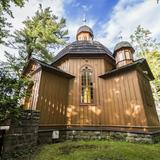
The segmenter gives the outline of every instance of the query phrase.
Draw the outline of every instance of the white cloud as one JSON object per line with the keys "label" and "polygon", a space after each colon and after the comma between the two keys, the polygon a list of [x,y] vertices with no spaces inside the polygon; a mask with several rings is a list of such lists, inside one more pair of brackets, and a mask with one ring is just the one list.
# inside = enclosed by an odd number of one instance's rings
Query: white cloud
{"label": "white cloud", "polygon": [[156,1],[154,0],[142,0],[144,1],[133,0],[127,1],[129,0],[120,0],[114,8],[111,14],[110,20],[103,24],[101,30],[97,36],[97,39],[103,43],[109,48],[113,48],[116,42],[118,42],[119,33],[122,32],[123,38],[125,40],[129,40],[129,36],[133,33],[137,26],[140,25],[145,28],[150,30],[153,34],[152,33],[153,37],[158,39],[160,34],[160,4],[157,5]]}
{"label": "white cloud", "polygon": [[[19,8],[15,6],[12,3],[11,9],[15,18],[10,18],[12,17],[7,16],[8,22],[12,23],[13,28],[11,28],[11,32],[15,31],[15,29],[19,29],[23,27],[23,23],[22,22],[28,17],[32,17],[37,10],[39,6],[40,2],[41,3],[43,8],[50,7],[55,15],[56,15],[61,18],[61,17],[65,16],[64,9],[64,4],[67,3],[71,3],[72,1],[73,0],[68,0],[67,2],[64,0],[31,0],[28,2],[26,2],[25,6],[23,8]],[[0,51],[0,59],[2,60],[6,60],[6,58],[4,56],[4,51],[7,50],[11,51],[11,50],[1,45],[0,46],[1,50]],[[13,49],[11,53],[15,54],[15,52]]]}
{"label": "white cloud", "polygon": [[82,5],[83,10],[86,12],[90,10],[90,8],[91,10],[93,6],[91,5]]}
{"label": "white cloud", "polygon": [[[120,32],[122,32],[124,39],[128,40],[131,33],[133,33],[137,26],[140,25],[147,29],[148,29],[152,32],[154,37],[158,39],[158,35],[160,38],[160,4],[156,4],[156,0],[119,0],[113,9],[113,10],[108,21],[102,24],[101,30],[99,30],[95,36],[95,40],[97,40],[104,44],[111,49],[113,48],[118,39]],[[23,26],[22,22],[28,17],[32,17],[36,11],[40,2],[42,4],[43,8],[50,7],[53,11],[59,18],[63,17],[67,19],[67,27],[69,31],[70,42],[74,41],[76,37],[76,33],[78,28],[83,24],[82,19],[84,14],[80,13],[78,18],[73,21],[72,17],[67,17],[66,11],[64,9],[65,5],[68,4],[75,7],[81,7],[85,10],[86,14],[90,8],[93,8],[91,4],[87,10],[85,6],[80,6],[80,3],[74,0],[28,0],[30,1],[24,5],[26,7],[20,8],[13,6],[11,8],[15,17],[14,19],[9,18],[9,20],[14,25],[13,30],[21,28]],[[90,27],[94,26],[98,23],[96,19],[90,19],[87,23]],[[0,55],[0,59],[4,61],[4,51],[6,48],[1,46]]]}
{"label": "white cloud", "polygon": [[[73,0],[72,3],[73,6],[76,7],[80,7],[81,9],[77,17],[77,19],[73,20],[72,17],[66,17],[67,19],[67,26],[69,33],[70,40],[68,41],[72,42],[76,40],[76,34],[79,27],[83,25],[87,25],[92,28],[96,23],[98,21],[95,19],[89,19],[88,21],[87,17],[89,10],[92,9],[93,5],[92,7],[92,4],[87,6],[88,5],[84,5],[80,6],[80,3],[76,3],[75,0]],[[85,18],[86,22],[84,23],[83,21]]]}
{"label": "white cloud", "polygon": [[65,15],[64,11],[63,7],[64,9],[64,1],[66,0],[31,0],[28,2],[26,2],[25,6],[22,8],[14,7],[16,6],[12,5],[11,9],[13,12],[13,14],[15,18],[13,19],[9,17],[8,16],[8,20],[13,24],[13,29],[18,29],[22,27],[23,26],[22,22],[28,17],[32,17],[39,7],[39,3],[40,5],[41,3],[43,8],[50,7],[54,14],[55,14],[59,17],[61,17]]}

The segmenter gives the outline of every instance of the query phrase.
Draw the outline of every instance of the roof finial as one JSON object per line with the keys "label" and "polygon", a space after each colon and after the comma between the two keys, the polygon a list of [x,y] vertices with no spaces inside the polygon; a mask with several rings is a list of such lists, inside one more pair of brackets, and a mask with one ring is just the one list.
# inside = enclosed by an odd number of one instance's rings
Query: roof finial
{"label": "roof finial", "polygon": [[86,14],[88,10],[88,9],[86,5],[82,5],[83,15],[83,20],[82,21],[84,24],[85,25],[87,21]]}
{"label": "roof finial", "polygon": [[86,17],[86,14],[84,14],[83,19],[84,20],[82,20],[85,25],[87,21]]}
{"label": "roof finial", "polygon": [[123,39],[122,31],[120,31],[118,36],[118,40],[120,41],[124,40]]}

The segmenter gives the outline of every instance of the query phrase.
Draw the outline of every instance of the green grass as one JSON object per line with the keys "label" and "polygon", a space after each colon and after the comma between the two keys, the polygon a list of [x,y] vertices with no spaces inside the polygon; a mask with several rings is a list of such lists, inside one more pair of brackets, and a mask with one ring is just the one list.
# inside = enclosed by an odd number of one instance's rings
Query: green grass
{"label": "green grass", "polygon": [[67,141],[67,142],[55,144],[46,145],[42,146],[38,152],[33,159],[34,160],[160,160],[160,144],[137,144],[125,142],[101,141],[78,141],[74,142],[70,141]]}

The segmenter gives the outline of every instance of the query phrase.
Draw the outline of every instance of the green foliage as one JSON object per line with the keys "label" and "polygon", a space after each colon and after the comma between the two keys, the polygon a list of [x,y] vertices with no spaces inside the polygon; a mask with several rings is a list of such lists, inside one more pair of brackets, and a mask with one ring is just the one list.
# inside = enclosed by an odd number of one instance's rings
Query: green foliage
{"label": "green foliage", "polygon": [[6,51],[5,55],[7,59],[6,65],[8,69],[16,74],[16,76],[21,77],[23,70],[24,66],[27,62],[25,58],[27,58],[22,55],[24,54],[20,54],[20,52],[18,57],[7,52]]}
{"label": "green foliage", "polygon": [[[18,57],[21,61],[20,60],[21,64],[23,61],[23,65],[17,65],[23,67],[27,61],[33,56],[37,58],[46,62],[50,62],[53,58],[53,49],[54,49],[60,45],[63,45],[65,42],[63,38],[68,34],[68,32],[65,28],[65,19],[61,18],[63,19],[58,20],[58,17],[57,17],[51,13],[53,12],[49,9],[51,8],[42,9],[42,6],[40,5],[39,9],[32,18],[28,18],[27,20],[23,22],[24,26],[24,28],[20,30],[15,31],[14,36],[13,34],[13,39],[8,45],[13,48],[18,50],[19,55]],[[9,60],[15,58],[8,53],[7,55],[8,59]]]}
{"label": "green foliage", "polygon": [[[21,101],[23,97],[29,96],[30,92],[27,88],[32,83],[22,76],[22,72],[29,59],[33,56],[39,59],[43,60],[47,62],[51,61],[53,57],[52,50],[54,48],[65,43],[63,37],[69,33],[65,28],[65,20],[63,19],[58,20],[58,16],[52,15],[50,8],[42,9],[41,4],[39,9],[32,18],[28,18],[24,23],[24,28],[20,30],[15,31],[14,35],[12,35],[12,41],[8,42],[8,46],[13,48],[18,51],[18,57],[11,53],[6,52],[7,61],[3,69],[0,70],[0,122],[8,118],[18,117],[20,112],[21,106]],[[9,1],[5,1],[5,3],[3,3],[3,7],[8,14],[10,14],[9,10]],[[15,0],[16,4],[23,7],[24,1]],[[6,33],[3,30],[2,33]]]}
{"label": "green foliage", "polygon": [[2,9],[0,6],[0,44],[4,44],[5,43],[3,39],[7,37],[8,37],[9,33],[7,29],[7,27],[10,27],[12,25],[6,21],[8,20],[4,17],[4,14]]}
{"label": "green foliage", "polygon": [[132,44],[133,44],[136,50],[136,54],[135,52],[137,58],[141,58],[141,57],[145,58],[148,53],[152,54],[153,53],[149,53],[153,51],[158,51],[160,47],[160,43],[157,43],[156,39],[153,39],[151,35],[151,32],[149,30],[145,29],[139,25],[131,36],[130,36]]}
{"label": "green foliage", "polygon": [[19,114],[20,116],[21,104],[21,100],[26,96],[27,92],[27,87],[30,82],[26,79],[23,77],[20,78],[18,77],[14,74],[9,72],[7,68],[1,64],[0,73],[0,122],[2,122],[7,119],[13,119],[18,118]]}
{"label": "green foliage", "polygon": [[[25,89],[27,85],[28,81],[25,79],[15,74],[14,75],[10,73],[9,68],[6,68],[7,66],[1,63],[0,64],[1,65],[0,72],[0,123],[1,123],[7,119],[16,118],[19,116],[21,107],[20,102],[21,98],[24,97],[25,93]],[[7,20],[4,15],[6,13],[12,17],[13,19],[13,15],[11,9],[10,11],[11,4],[15,4],[17,6],[21,7],[24,5],[25,1],[26,0],[1,0],[0,3],[0,44],[5,44],[5,43],[4,39],[8,37],[9,35],[9,29],[6,29],[12,26],[11,25],[11,24],[7,22]]]}
{"label": "green foliage", "polygon": [[155,79],[153,83],[155,86],[155,91],[158,97],[157,98],[155,97],[157,100],[160,100],[160,51],[155,51],[157,50],[150,52],[148,52],[145,56],[145,57],[147,60],[152,71],[154,75]]}
{"label": "green foliage", "polygon": [[155,79],[151,85],[153,90],[155,101],[156,99],[157,103],[160,103],[160,43],[157,43],[157,41],[151,37],[151,32],[148,30],[147,30],[140,26],[138,26],[134,33],[131,35],[131,39],[132,43],[136,50],[135,55],[136,58],[146,58],[148,63],[155,78]]}
{"label": "green foliage", "polygon": [[9,35],[9,27],[11,27],[11,25],[8,21],[7,23],[7,20],[4,15],[4,13],[6,13],[12,17],[13,19],[13,15],[11,9],[10,11],[11,4],[15,4],[16,6],[23,7],[24,4],[26,0],[0,0],[0,44],[4,44],[5,42],[4,43],[4,38],[8,37]]}
{"label": "green foliage", "polygon": [[12,3],[19,7],[23,7],[26,0],[1,0],[0,3],[0,8],[2,8],[2,10],[9,14],[9,15],[13,17],[12,11],[10,9]]}
{"label": "green foliage", "polygon": [[68,141],[63,143],[47,145],[43,146],[39,152],[33,159],[34,160],[86,160],[143,160],[159,160],[160,154],[159,149],[160,151],[160,145],[158,144],[154,145],[140,144],[136,144],[124,142],[101,141],[90,141],[86,142],[82,141],[72,142]]}

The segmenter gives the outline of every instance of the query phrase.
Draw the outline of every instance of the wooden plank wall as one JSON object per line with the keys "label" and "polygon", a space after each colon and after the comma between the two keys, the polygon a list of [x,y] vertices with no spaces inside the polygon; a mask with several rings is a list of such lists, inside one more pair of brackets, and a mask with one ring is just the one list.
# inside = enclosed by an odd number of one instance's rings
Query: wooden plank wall
{"label": "wooden plank wall", "polygon": [[62,126],[66,124],[66,113],[68,98],[68,86],[69,80],[63,77],[56,75],[55,74],[50,72],[42,71],[41,81],[40,86],[38,100],[36,109],[41,111],[40,114],[40,126],[45,126],[53,125]]}
{"label": "wooden plank wall", "polygon": [[[102,102],[103,92],[102,79],[97,77],[102,74],[104,74],[107,70],[111,70],[111,65],[106,63],[104,59],[102,58],[92,58],[88,59],[84,58],[78,59],[79,58],[75,58],[62,62],[59,66],[60,68],[76,76],[73,80],[70,80],[69,91],[69,104],[67,112],[68,125],[100,125],[102,122],[102,114],[103,100]],[[87,65],[92,68],[93,68],[93,79],[94,81],[93,85],[94,89],[94,104],[90,105],[80,105],[80,83],[81,79],[80,72],[82,67],[87,66]]]}
{"label": "wooden plank wall", "polygon": [[[33,81],[34,86],[33,84],[32,88],[30,88],[32,93],[29,96],[25,97],[24,102],[24,109],[27,109],[36,110],[36,106],[38,98],[38,94],[40,82],[41,76],[41,70],[37,70],[39,71],[35,71],[37,72],[33,74],[31,72],[31,79],[29,80]],[[35,67],[35,69],[34,72],[36,69]]]}
{"label": "wooden plank wall", "polygon": [[134,71],[127,71],[124,73],[118,74],[104,80],[104,85],[103,89],[105,93],[104,96],[104,109],[106,109],[105,114],[103,114],[105,123],[111,125],[140,126],[146,126],[147,124],[146,117],[143,106],[143,102],[141,97],[137,74],[136,70],[132,70]]}
{"label": "wooden plank wall", "polygon": [[[143,97],[141,95],[141,89],[139,85],[138,75],[136,70],[128,71],[124,73],[118,74],[106,79],[99,78],[98,76],[112,69],[111,65],[106,63],[105,59],[78,59],[70,59],[63,62],[59,65],[60,68],[74,75],[75,75],[75,79],[70,80],[69,91],[69,105],[67,109],[67,121],[68,125],[75,126],[81,125],[82,126],[132,126],[148,126],[148,121],[146,113],[144,109]],[[94,78],[94,91],[95,103],[92,105],[80,105],[80,73],[81,67],[86,66],[84,65],[88,65],[93,68]]]}
{"label": "wooden plank wall", "polygon": [[137,72],[140,86],[143,102],[145,110],[145,113],[148,121],[148,125],[151,126],[158,126],[159,124],[158,116],[156,110],[154,101],[151,88],[149,81],[142,71],[138,71],[140,72]]}
{"label": "wooden plank wall", "polygon": [[38,98],[38,94],[40,93],[38,93],[40,85],[41,74],[42,72],[40,69],[39,71],[35,73],[32,77],[32,79],[34,83],[31,96],[32,97],[31,100],[32,100],[30,106],[32,110],[36,110],[36,106]]}

